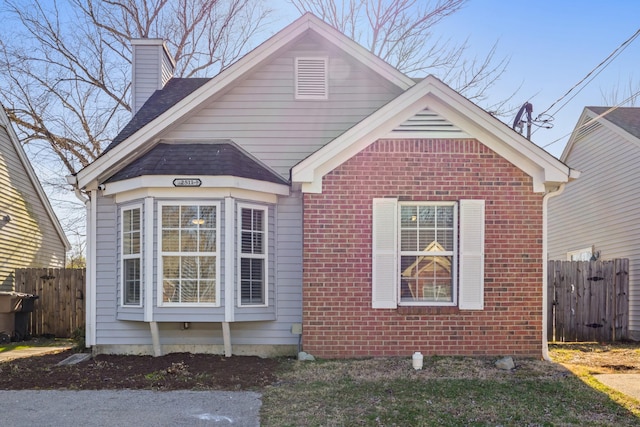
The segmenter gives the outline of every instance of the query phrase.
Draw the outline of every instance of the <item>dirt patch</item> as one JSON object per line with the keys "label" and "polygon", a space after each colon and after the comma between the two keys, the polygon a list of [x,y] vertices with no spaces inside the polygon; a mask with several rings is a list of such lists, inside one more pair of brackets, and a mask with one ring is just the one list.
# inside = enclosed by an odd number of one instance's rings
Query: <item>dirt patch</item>
{"label": "dirt patch", "polygon": [[607,344],[597,343],[565,343],[551,344],[549,347],[551,357],[554,361],[570,367],[573,366],[578,366],[586,368],[593,374],[606,373],[627,373],[640,374],[640,343],[632,342],[624,342],[620,343]]}
{"label": "dirt patch", "polygon": [[108,389],[198,390],[256,390],[276,381],[276,372],[284,359],[265,359],[257,357],[234,356],[229,358],[215,355],[176,353],[159,357],[143,356],[101,355],[76,365],[58,366],[59,362],[72,355],[72,350],[59,353],[13,360],[0,364],[0,389],[10,390],[41,389],[101,390]]}
{"label": "dirt patch", "polygon": [[[74,353],[70,350],[59,353],[18,359],[0,363],[0,389],[10,390],[33,389],[57,389],[90,390],[112,389],[193,390],[260,390],[269,385],[287,381],[285,373],[299,363],[287,358],[272,359],[244,356],[225,357],[217,355],[178,353],[158,357],[142,356],[101,355],[76,365],[56,366],[60,362]],[[317,369],[319,375],[348,376],[357,381],[362,379],[406,377],[423,377],[463,379],[490,379],[496,377],[518,376],[563,377],[566,373],[562,366],[534,360],[515,359],[516,369],[512,372],[496,370],[494,366],[495,358],[470,358],[434,357],[426,358],[424,371],[415,371],[406,368],[410,365],[410,358],[383,358],[352,361],[348,364],[324,361],[317,365],[311,362],[305,374],[313,376]],[[587,343],[573,344],[550,344],[550,354],[553,360],[567,367],[578,366],[586,368],[592,373],[640,373],[640,345],[636,343],[609,344]]]}

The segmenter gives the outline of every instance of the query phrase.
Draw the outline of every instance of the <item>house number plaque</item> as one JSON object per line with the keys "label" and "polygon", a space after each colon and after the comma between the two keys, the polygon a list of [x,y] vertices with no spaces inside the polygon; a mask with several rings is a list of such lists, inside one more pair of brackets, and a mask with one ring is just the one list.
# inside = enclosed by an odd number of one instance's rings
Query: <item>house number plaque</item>
{"label": "house number plaque", "polygon": [[201,180],[196,178],[197,179],[174,179],[172,184],[176,187],[198,187],[202,184]]}

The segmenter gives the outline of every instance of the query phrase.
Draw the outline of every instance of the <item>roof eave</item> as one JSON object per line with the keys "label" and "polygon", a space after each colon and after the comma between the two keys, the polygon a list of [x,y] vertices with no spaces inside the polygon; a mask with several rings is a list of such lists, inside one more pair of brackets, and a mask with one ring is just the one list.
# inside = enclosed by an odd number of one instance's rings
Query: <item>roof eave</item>
{"label": "roof eave", "polygon": [[303,191],[314,192],[321,192],[323,176],[371,143],[387,134],[393,127],[407,119],[428,105],[435,111],[513,163],[533,178],[534,192],[545,192],[546,182],[568,182],[571,170],[568,166],[505,125],[434,77],[429,76],[411,88],[358,124],[292,168],[292,181],[302,186]]}
{"label": "roof eave", "polygon": [[197,108],[226,87],[249,72],[278,51],[310,29],[319,34],[403,90],[415,85],[415,81],[394,68],[312,14],[307,13],[279,32],[220,73],[210,81],[180,101],[172,108],[162,114],[80,171],[77,175],[79,188],[84,188],[115,167],[126,157],[146,144],[151,144],[160,132],[178,122],[191,111]]}

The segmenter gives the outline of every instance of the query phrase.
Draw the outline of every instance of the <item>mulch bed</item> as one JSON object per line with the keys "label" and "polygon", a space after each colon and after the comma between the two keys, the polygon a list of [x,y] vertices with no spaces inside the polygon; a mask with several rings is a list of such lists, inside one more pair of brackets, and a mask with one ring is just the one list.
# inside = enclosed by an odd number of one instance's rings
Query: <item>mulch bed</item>
{"label": "mulch bed", "polygon": [[282,364],[286,363],[286,359],[269,359],[247,356],[235,356],[228,358],[216,355],[181,353],[171,354],[159,357],[145,356],[99,355],[87,361],[74,365],[56,366],[59,362],[72,355],[72,350],[59,353],[13,360],[0,364],[0,389],[8,390],[45,389],[94,390],[116,389],[189,390],[258,390],[276,381],[276,372]]}

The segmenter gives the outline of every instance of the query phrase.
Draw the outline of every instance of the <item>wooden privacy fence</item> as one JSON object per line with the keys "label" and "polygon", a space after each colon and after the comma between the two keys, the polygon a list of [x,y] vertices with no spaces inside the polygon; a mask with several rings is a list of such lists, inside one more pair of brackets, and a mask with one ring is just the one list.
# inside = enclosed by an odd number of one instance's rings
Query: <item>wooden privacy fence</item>
{"label": "wooden privacy fence", "polygon": [[60,338],[70,338],[76,329],[85,325],[85,269],[30,269],[17,269],[15,273],[15,291],[39,296],[34,302],[34,310],[31,315],[29,326],[30,333],[35,336],[40,335],[53,335]]}
{"label": "wooden privacy fence", "polygon": [[629,285],[629,259],[616,259],[609,261],[548,261],[548,340],[565,342],[576,341],[586,341],[609,342],[626,339],[628,335]]}

